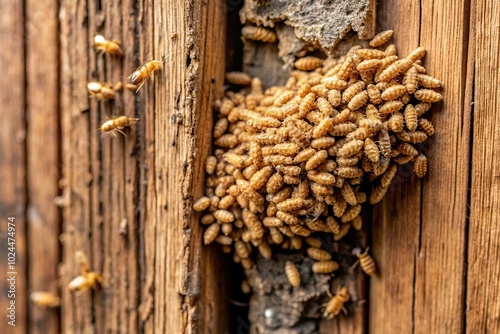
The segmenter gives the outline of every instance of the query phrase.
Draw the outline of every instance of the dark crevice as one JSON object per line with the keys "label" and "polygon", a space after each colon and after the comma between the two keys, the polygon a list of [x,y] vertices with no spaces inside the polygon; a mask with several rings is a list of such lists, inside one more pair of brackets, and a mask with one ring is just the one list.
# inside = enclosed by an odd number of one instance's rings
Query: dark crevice
{"label": "dark crevice", "polygon": [[[226,282],[228,287],[221,286],[222,292],[226,295],[226,299],[241,302],[239,305],[231,302],[227,303],[229,332],[234,333],[240,332],[245,333],[250,333],[249,306],[248,304],[250,296],[242,293],[240,284],[246,278],[242,266],[234,262],[226,256],[224,256],[224,261],[221,267],[221,270],[225,275],[229,274]],[[225,71],[241,71],[243,64],[243,45],[240,32],[242,27],[239,14],[240,10],[243,6],[243,2],[226,1],[226,49],[225,56]],[[217,119],[214,112],[213,120]],[[217,250],[222,253],[220,249]]]}
{"label": "dark crevice", "polygon": [[415,332],[415,315],[416,295],[417,275],[417,263],[419,255],[419,252],[415,252],[414,259],[413,277],[412,292],[412,312],[411,316],[412,320],[412,325],[411,323],[412,328],[411,333],[414,334]]}
{"label": "dark crevice", "polygon": [[[28,80],[27,59],[29,37],[28,35],[27,4],[27,0],[23,0],[22,5],[22,16],[24,20],[22,33],[24,37],[23,42],[22,58],[23,68],[23,94],[24,108],[23,113],[24,117],[23,122],[23,128],[25,136],[23,143],[22,154],[24,157],[24,170],[25,174],[24,181],[24,190],[25,198],[22,216],[22,220],[24,223],[25,246],[30,244],[29,236],[28,211],[30,200],[29,186],[30,182],[28,154],[28,140],[29,136],[28,127]],[[30,264],[30,252],[29,247],[26,247],[25,256],[25,265],[20,276],[23,275],[25,279],[25,286],[28,290],[30,286],[29,266]],[[29,296],[27,293],[25,302],[22,306],[26,311],[24,315],[24,319],[19,319],[19,322],[27,324],[26,328],[26,334],[29,332],[29,302],[28,300]],[[21,270],[17,270],[18,274]]]}
{"label": "dark crevice", "polygon": [[[145,197],[146,188],[143,186],[145,174],[144,165],[144,147],[140,144],[145,142],[145,120],[143,116],[141,118],[141,103],[140,94],[135,94],[135,116],[141,119],[139,123],[141,125],[136,127],[136,134],[135,151],[137,155],[136,159],[137,163],[136,166],[137,170],[136,187],[137,204],[135,213],[137,221],[136,237],[138,250],[137,258],[138,276],[139,279],[137,283],[138,293],[137,307],[139,308],[141,295],[143,293],[146,279],[145,275],[146,271],[145,264],[145,248],[144,235],[145,229],[144,225],[145,217],[145,212],[139,208],[146,208]],[[141,25],[139,15],[141,12],[141,0],[136,0],[134,10],[135,8],[134,48],[133,53],[136,59],[140,59],[140,43]],[[138,315],[136,325],[138,333],[145,333],[144,322]]]}
{"label": "dark crevice", "polygon": [[[92,196],[93,190],[93,185],[87,184],[88,190],[87,197],[88,195],[88,210],[89,214],[88,235],[88,239],[92,241],[93,234],[92,228],[95,222],[92,215],[93,200]],[[92,127],[92,118],[91,105],[86,113],[87,121],[87,138],[89,139],[88,146],[88,157],[92,157],[92,143],[90,140],[94,134]],[[97,310],[95,306],[98,301],[96,292],[92,290],[91,299],[91,327],[95,330],[97,316],[96,315]],[[89,32],[89,16],[95,14],[90,12],[89,6],[85,6],[85,31]],[[90,49],[92,46],[89,41],[89,38],[86,38],[86,53],[87,51],[86,59],[90,59]],[[93,176],[93,168],[92,159],[88,159],[87,173]],[[95,264],[95,260],[92,248],[89,249],[89,260],[92,266]],[[93,73],[91,72],[92,64],[88,64],[87,71],[87,78],[92,78]],[[96,182],[92,179],[92,183]]]}
{"label": "dark crevice", "polygon": [[423,8],[422,4],[422,0],[420,0],[419,3],[419,25],[418,40],[418,44],[419,46],[421,42],[422,24],[422,8]]}
{"label": "dark crevice", "polygon": [[[63,171],[62,167],[63,163],[62,132],[62,106],[61,97],[59,94],[56,103],[56,118],[57,126],[55,132],[56,132],[57,150],[56,154],[57,164],[57,182],[63,178]],[[62,86],[62,68],[61,35],[61,20],[57,19],[56,22],[55,32],[56,36],[56,48],[58,57],[56,67],[56,88],[57,92],[61,92]],[[57,213],[57,232],[59,236],[63,231],[63,210],[58,206]],[[57,332],[62,334],[62,318],[61,307],[56,310]],[[58,260],[57,258],[58,263],[63,263],[63,246],[58,237]],[[57,1],[54,15],[58,17],[61,9],[61,5],[60,1]],[[57,190],[58,191],[57,196],[64,196],[63,188],[58,185]],[[61,291],[57,291],[58,295],[62,295]],[[57,275],[57,269],[55,269]]]}
{"label": "dark crevice", "polygon": [[[466,204],[466,219],[464,229],[464,256],[463,279],[462,312],[463,316],[462,321],[462,331],[466,332],[467,326],[467,305],[468,283],[468,271],[469,246],[470,225],[471,203],[472,181],[473,164],[474,130],[474,111],[475,107],[474,103],[475,95],[475,63],[473,60],[469,65],[469,47],[475,48],[468,43],[474,42],[474,35],[471,39],[471,31],[474,32],[471,26],[475,23],[471,15],[471,1],[466,1],[464,12],[464,34],[463,45],[465,46],[462,57],[465,59],[465,66],[463,66],[462,78],[467,78],[467,73],[471,71],[470,85],[472,85],[470,101],[467,100],[468,96],[466,95],[468,80],[464,80],[462,89],[463,95],[462,105],[464,112],[467,111],[467,104],[470,103],[470,121],[469,136],[470,140],[469,144],[468,159],[469,163],[468,168],[467,193]],[[462,124],[462,132],[466,125]],[[462,122],[466,118],[462,116]],[[467,67],[470,65],[472,68]]]}

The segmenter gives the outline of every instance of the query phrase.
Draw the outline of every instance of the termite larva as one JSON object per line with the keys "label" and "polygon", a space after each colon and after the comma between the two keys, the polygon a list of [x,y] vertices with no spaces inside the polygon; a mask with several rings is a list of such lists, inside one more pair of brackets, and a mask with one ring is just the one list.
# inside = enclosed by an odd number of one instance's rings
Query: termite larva
{"label": "termite larva", "polygon": [[204,196],[204,197],[199,198],[193,205],[193,210],[198,211],[203,211],[207,209],[210,205],[211,201],[210,202],[210,198]]}
{"label": "termite larva", "polygon": [[434,128],[431,122],[428,120],[424,118],[420,118],[418,121],[418,127],[423,130],[428,137],[432,136],[434,133]]}
{"label": "termite larva", "polygon": [[392,101],[387,102],[380,107],[379,112],[381,114],[388,114],[392,113],[397,112],[403,107],[403,103],[400,101],[396,100],[392,100]]}
{"label": "termite larva", "polygon": [[375,70],[380,66],[381,62],[379,59],[367,59],[358,64],[357,67],[356,67],[359,72],[364,72],[373,71]]}
{"label": "termite larva", "polygon": [[120,42],[116,40],[110,41],[106,40],[102,35],[96,35],[94,38],[94,42],[93,44],[95,49],[99,52],[107,53],[111,55],[114,55],[122,57],[123,53],[120,46]]}
{"label": "termite larva", "polygon": [[332,257],[331,254],[326,251],[319,248],[311,247],[310,246],[307,250],[307,252],[308,256],[315,260],[320,261],[327,261],[331,260]]}
{"label": "termite larva", "polygon": [[138,85],[137,93],[144,84],[153,74],[157,70],[161,68],[161,61],[157,60],[151,60],[140,66],[127,78],[131,84]]}
{"label": "termite larva", "polygon": [[377,47],[382,45],[388,42],[392,36],[393,34],[393,30],[388,30],[378,33],[369,43],[369,45],[372,47]]}
{"label": "termite larva", "polygon": [[311,71],[316,69],[317,68],[322,66],[323,62],[323,60],[317,57],[309,56],[301,58],[300,58],[295,61],[295,67],[300,70],[305,71]]}
{"label": "termite larva", "polygon": [[140,118],[133,118],[125,116],[117,116],[119,117],[112,118],[103,123],[99,129],[100,131],[108,133],[108,132],[117,137],[117,133],[125,134],[122,130],[126,127],[127,127],[138,122]]}
{"label": "termite larva", "polygon": [[437,88],[441,87],[442,84],[440,80],[430,76],[423,74],[417,74],[417,78],[418,82],[422,87],[429,88]]}
{"label": "termite larva", "polygon": [[375,163],[379,161],[380,152],[378,146],[374,143],[372,139],[366,137],[364,145],[364,150],[366,154],[370,160],[371,161]]}
{"label": "termite larva", "polygon": [[382,59],[386,57],[386,56],[385,52],[379,50],[373,49],[360,49],[355,52],[364,59]]}
{"label": "termite larva", "polygon": [[331,273],[335,271],[339,268],[339,264],[335,261],[318,261],[320,262],[315,262],[312,266],[312,271],[315,273],[323,274],[327,274]]}
{"label": "termite larva", "polygon": [[225,77],[228,82],[232,84],[237,85],[246,86],[251,84],[252,80],[252,78],[247,74],[243,72],[232,71],[234,72],[228,72]]}
{"label": "termite larva", "polygon": [[305,170],[311,170],[315,168],[320,164],[325,161],[328,157],[328,152],[325,150],[320,150],[313,154],[307,161],[305,165]]}
{"label": "termite larva", "polygon": [[273,171],[272,167],[268,166],[264,167],[258,171],[251,177],[250,182],[251,187],[255,190],[257,190],[264,186],[267,183],[273,172]]}
{"label": "termite larva", "polygon": [[347,88],[342,94],[342,100],[341,102],[345,104],[350,102],[353,98],[365,88],[366,84],[362,81],[358,81]]}
{"label": "termite larva", "polygon": [[321,240],[315,237],[308,237],[304,239],[308,245],[312,247],[321,248],[322,244]]}
{"label": "termite larva", "polygon": [[406,58],[410,60],[411,62],[415,62],[420,59],[424,56],[426,52],[425,48],[421,47],[418,47],[409,54]]}
{"label": "termite larva", "polygon": [[402,85],[395,85],[390,87],[383,91],[381,95],[382,99],[387,101],[394,100],[398,98],[405,93],[406,93],[407,89],[406,86]]}
{"label": "termite larva", "polygon": [[213,131],[213,138],[217,138],[221,137],[228,128],[229,124],[227,118],[221,118],[214,124]]}
{"label": "termite larva", "polygon": [[368,97],[368,93],[365,89],[357,94],[352,98],[348,104],[348,108],[352,111],[357,110],[364,106],[368,101],[369,95]]}
{"label": "termite larva", "polygon": [[427,158],[425,157],[426,156],[422,154],[415,159],[414,170],[416,175],[420,178],[424,177],[427,171]]}
{"label": "termite larva", "polygon": [[216,237],[217,237],[219,233],[221,228],[220,224],[216,223],[211,223],[213,224],[209,225],[207,229],[205,230],[203,238],[205,246],[206,245],[207,245],[214,241]]}
{"label": "termite larva", "polygon": [[274,43],[277,39],[275,32],[270,29],[264,28],[265,27],[250,26],[246,26],[242,28],[241,32],[242,36],[248,39],[253,40],[271,43]]}
{"label": "termite larva", "polygon": [[386,82],[394,78],[400,74],[406,73],[411,67],[413,63],[412,60],[405,58],[406,59],[401,59],[396,61],[390,65],[384,70],[380,73],[380,75],[376,78],[376,82]]}
{"label": "termite larva", "polygon": [[296,287],[300,285],[300,274],[296,266],[296,265],[289,261],[287,261],[285,265],[285,274],[288,280],[293,287]]}
{"label": "termite larva", "polygon": [[429,89],[422,89],[415,91],[414,95],[416,99],[417,99],[423,102],[428,102],[433,103],[441,101],[443,98],[443,96],[437,92],[433,90]]}
{"label": "termite larva", "polygon": [[358,153],[363,148],[364,144],[365,143],[361,140],[355,140],[348,142],[340,148],[340,149],[337,154],[338,157],[350,157]]}

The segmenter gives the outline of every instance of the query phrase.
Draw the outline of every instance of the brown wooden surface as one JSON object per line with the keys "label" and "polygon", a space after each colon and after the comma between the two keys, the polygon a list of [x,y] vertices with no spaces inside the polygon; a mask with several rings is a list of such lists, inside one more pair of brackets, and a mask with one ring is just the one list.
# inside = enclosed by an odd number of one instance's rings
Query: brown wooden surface
{"label": "brown wooden surface", "polygon": [[468,246],[467,296],[466,303],[467,317],[465,327],[466,333],[500,333],[500,305],[499,298],[500,288],[499,284],[500,270],[498,259],[500,255],[500,231],[499,227],[500,219],[500,150],[498,144],[500,137],[498,125],[500,121],[500,96],[497,88],[500,78],[498,69],[500,58],[499,54],[500,38],[498,27],[500,23],[500,17],[496,1],[487,1],[472,1],[471,11],[474,24],[471,30],[471,41],[475,46],[470,52],[471,59],[475,59],[474,70],[475,76],[473,81],[469,79],[469,86],[474,86],[474,109],[471,192],[470,205],[470,218]]}
{"label": "brown wooden surface", "polygon": [[[3,71],[0,77],[0,118],[2,122],[0,133],[0,182],[1,186],[0,203],[0,260],[1,266],[0,281],[0,307],[1,311],[0,332],[5,333],[25,333],[27,329],[27,289],[28,285],[27,268],[26,231],[26,203],[27,199],[26,186],[26,152],[25,77],[25,58],[24,47],[25,39],[23,3],[18,1],[1,1],[0,6],[0,36],[3,52],[0,52],[0,62]],[[11,269],[7,266],[8,244],[8,217],[15,217],[15,248],[16,253],[15,268]],[[7,309],[11,300],[15,300],[15,327],[8,326]],[[15,272],[15,297],[8,300],[9,286],[7,280],[8,272]]]}
{"label": "brown wooden surface", "polygon": [[[424,148],[429,160],[429,172],[422,182],[413,176],[406,180],[400,179],[397,186],[377,209],[373,224],[373,251],[380,268],[380,276],[372,280],[370,290],[369,323],[370,333],[458,333],[464,330],[464,323],[466,284],[464,273],[466,262],[467,194],[468,190],[471,110],[471,85],[467,85],[468,59],[469,5],[467,1],[397,1],[388,0],[379,2],[379,30],[395,29],[395,41],[401,57],[420,45],[429,50],[424,62],[429,74],[441,79],[444,84],[444,103],[433,108],[430,118],[437,130],[435,135]],[[399,177],[407,176],[410,171],[399,169]]]}

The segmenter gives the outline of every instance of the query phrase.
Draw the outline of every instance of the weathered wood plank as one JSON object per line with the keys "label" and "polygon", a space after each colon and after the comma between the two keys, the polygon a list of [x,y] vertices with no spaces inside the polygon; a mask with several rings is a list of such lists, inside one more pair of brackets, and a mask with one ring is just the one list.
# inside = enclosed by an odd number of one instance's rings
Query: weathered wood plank
{"label": "weathered wood plank", "polygon": [[[464,263],[469,147],[470,137],[469,133],[470,111],[466,98],[470,95],[466,89],[468,21],[468,2],[435,1],[429,2],[402,1],[398,2],[389,1],[381,3],[380,13],[385,13],[378,17],[385,28],[394,28],[396,35],[396,43],[402,56],[419,44],[430,50],[424,61],[429,73],[444,82],[444,104],[436,106],[431,118],[438,132],[423,148],[429,159],[429,172],[422,184],[418,185],[414,177],[394,189],[379,209],[380,222],[376,216],[374,224],[374,251],[381,269],[381,277],[372,281],[370,297],[370,329],[377,332],[459,332],[463,329],[464,285],[463,273]],[[391,312],[395,309],[399,310],[397,317]],[[399,170],[401,175],[410,172]]]}
{"label": "weathered wood plank", "polygon": [[[369,333],[412,333],[413,311],[413,284],[415,277],[415,255],[418,251],[420,216],[420,184],[415,178],[407,179],[410,171],[400,169],[384,201],[373,209],[372,238],[372,252],[378,266],[378,275],[370,280],[369,309]],[[420,1],[395,1],[387,0],[378,2],[377,15],[378,31],[393,29],[395,33],[393,41],[396,45],[400,56],[404,56],[419,45],[420,15]],[[397,309],[397,315],[393,312]]]}
{"label": "weathered wood plank", "polygon": [[[0,52],[0,64],[2,64],[2,74],[0,78],[0,95],[2,127],[0,134],[0,183],[2,187],[2,192],[0,196],[0,211],[1,215],[0,232],[0,252],[2,268],[0,287],[0,307],[2,311],[2,320],[0,324],[0,333],[26,333],[28,329],[27,324],[28,317],[27,292],[28,283],[27,270],[26,219],[25,211],[27,198],[26,189],[26,164],[25,147],[26,143],[25,110],[25,54],[24,45],[26,40],[25,31],[23,2],[17,1],[1,1],[0,6],[0,38],[4,52]],[[8,258],[8,238],[13,236],[8,235],[8,217],[15,217],[15,266],[12,270],[7,264]],[[17,272],[15,283],[15,296],[7,296],[11,291],[7,272]],[[7,318],[8,310],[11,301],[15,301],[15,319]],[[15,328],[7,324],[10,320],[15,320]]]}
{"label": "weathered wood plank", "polygon": [[[28,248],[30,263],[28,270],[29,280],[29,291],[48,291],[58,295],[58,277],[57,268],[59,261],[59,249],[60,213],[54,202],[59,192],[58,186],[60,153],[59,138],[59,120],[60,114],[58,97],[59,89],[58,64],[59,58],[58,11],[58,2],[53,0],[34,1],[30,0],[26,2],[26,26],[27,32],[26,55],[27,91],[26,95],[27,111],[27,164],[29,201],[28,206]],[[43,308],[30,305],[29,333],[59,333],[59,310]],[[43,243],[39,238],[43,235]]]}
{"label": "weathered wood plank", "polygon": [[207,284],[206,294],[217,294],[219,290],[214,273],[206,278],[201,269],[201,228],[195,220],[191,210],[192,198],[202,193],[203,162],[210,149],[210,131],[205,131],[211,124],[211,107],[213,99],[219,95],[223,81],[223,62],[219,61],[218,52],[224,44],[223,8],[223,3],[165,2],[143,2],[140,12],[140,53],[142,59],[166,59],[162,71],[155,75],[154,79],[141,89],[141,117],[143,121],[145,142],[143,148],[141,179],[147,182],[147,187],[141,190],[141,197],[146,209],[141,219],[144,223],[144,264],[140,267],[144,275],[141,299],[140,316],[145,331],[165,331],[195,333],[199,326],[211,328],[217,332],[220,327],[219,305],[210,303],[210,317],[204,318],[199,300],[203,284]]}
{"label": "weathered wood plank", "polygon": [[219,95],[223,80],[223,65],[218,56],[223,54],[224,30],[223,3],[213,2],[208,3],[176,1],[166,2],[143,2],[140,19],[141,29],[141,54],[143,59],[166,59],[162,71],[140,91],[141,113],[145,128],[144,164],[147,168],[143,175],[148,184],[144,194],[146,203],[144,243],[146,261],[141,315],[145,331],[196,333],[198,327],[211,323],[214,329],[220,328],[217,305],[213,304],[212,318],[203,319],[198,299],[204,284],[211,288],[217,288],[216,284],[208,282],[201,270],[201,228],[192,215],[192,198],[202,193],[203,161],[209,150],[212,100]]}
{"label": "weathered wood plank", "polygon": [[471,61],[475,61],[474,94],[474,113],[472,159],[472,169],[468,253],[466,333],[495,333],[500,332],[500,323],[499,318],[500,310],[498,277],[500,277],[500,267],[498,262],[500,247],[500,171],[499,167],[500,151],[497,143],[500,139],[500,134],[498,128],[500,121],[500,98],[498,90],[500,79],[498,70],[500,58],[498,52],[500,45],[500,39],[498,27],[500,23],[496,1],[488,0],[484,1],[473,1],[471,6],[472,20],[471,42],[476,46],[471,51]]}
{"label": "weathered wood plank", "polygon": [[465,306],[464,275],[465,262],[468,182],[469,178],[471,102],[471,86],[467,85],[468,61],[467,49],[469,29],[469,1],[440,0],[440,1],[422,1],[420,44],[429,50],[424,62],[429,73],[443,81],[444,104],[435,106],[430,118],[438,132],[425,147],[429,160],[430,172],[426,177],[423,184],[422,201],[421,239],[417,262],[415,289],[415,331],[421,333],[457,333],[464,330],[463,326]]}

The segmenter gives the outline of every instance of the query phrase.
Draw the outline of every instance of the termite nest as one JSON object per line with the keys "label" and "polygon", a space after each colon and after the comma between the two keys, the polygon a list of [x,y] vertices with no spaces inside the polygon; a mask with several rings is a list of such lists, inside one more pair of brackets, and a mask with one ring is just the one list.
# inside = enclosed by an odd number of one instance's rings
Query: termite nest
{"label": "termite nest", "polygon": [[[384,31],[376,36],[367,47],[355,45],[342,57],[322,59],[310,56],[297,59],[293,70],[285,86],[274,86],[264,90],[261,80],[244,73],[228,73],[225,80],[240,87],[240,91],[227,91],[224,98],[215,104],[216,118],[213,130],[214,153],[207,158],[205,196],[197,199],[193,206],[194,210],[202,212],[200,222],[205,225],[204,244],[220,243],[224,252],[233,254],[233,259],[249,272],[257,260],[271,259],[273,255],[293,251],[309,258],[310,275],[329,276],[339,269],[340,254],[324,247],[324,240],[341,240],[352,229],[361,230],[363,225],[361,213],[363,203],[376,204],[383,199],[398,172],[398,166],[414,164],[415,175],[422,178],[427,170],[427,160],[422,151],[424,142],[435,133],[432,123],[424,117],[433,103],[441,101],[443,96],[435,90],[443,85],[439,80],[428,75],[422,63],[426,50],[420,46],[404,58],[398,57],[396,47],[392,44],[384,48],[392,36],[392,31]],[[347,289],[341,288],[330,306],[317,311],[318,315],[328,318],[337,315],[349,297]],[[296,289],[306,283],[292,261],[279,270],[288,278],[289,289]],[[366,251],[356,248],[352,254],[359,258],[363,270],[370,276],[376,273],[375,263]],[[271,30],[243,28],[244,37],[264,41],[276,41]]]}

